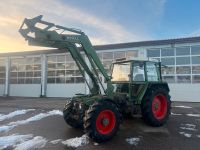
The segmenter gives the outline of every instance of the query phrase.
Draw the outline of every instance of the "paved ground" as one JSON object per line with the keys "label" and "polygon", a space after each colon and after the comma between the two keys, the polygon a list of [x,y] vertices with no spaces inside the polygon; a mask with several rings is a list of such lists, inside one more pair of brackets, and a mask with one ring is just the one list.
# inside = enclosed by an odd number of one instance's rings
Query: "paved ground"
{"label": "paved ground", "polygon": [[[168,124],[163,127],[157,128],[153,128],[148,126],[144,124],[140,117],[131,118],[124,121],[124,123],[122,124],[118,133],[113,139],[105,143],[98,144],[93,142],[92,140],[86,141],[87,144],[75,148],[68,146],[66,140],[77,137],[82,137],[83,139],[84,132],[80,130],[74,129],[65,124],[65,123],[60,113],[57,111],[57,115],[52,115],[49,111],[55,110],[62,110],[65,101],[64,99],[46,98],[38,99],[40,98],[0,98],[0,149],[3,148],[3,144],[5,143],[4,138],[11,135],[31,135],[30,139],[25,139],[24,142],[33,139],[37,139],[39,135],[40,142],[45,139],[46,141],[42,144],[46,143],[42,149],[55,149],[59,150],[66,149],[89,149],[87,150],[96,149],[125,149],[146,150],[144,149],[153,150],[191,150],[200,150],[200,103],[181,103],[179,102],[173,103],[173,106],[191,106],[189,107],[172,107],[172,114],[169,120]],[[30,109],[36,109],[34,110],[30,110],[24,114],[18,115],[13,117],[11,115],[10,119],[5,119],[1,120],[2,116],[13,112],[17,110],[27,110]],[[4,149],[10,149],[19,148],[19,146],[22,146],[23,141],[18,141],[18,143],[15,143],[8,146]],[[50,115],[41,118],[41,114]],[[76,144],[81,139],[75,139]],[[51,142],[51,141],[59,139],[61,140]],[[8,126],[10,129],[6,130]],[[65,141],[63,145],[62,141]],[[132,143],[129,141],[132,140]]]}

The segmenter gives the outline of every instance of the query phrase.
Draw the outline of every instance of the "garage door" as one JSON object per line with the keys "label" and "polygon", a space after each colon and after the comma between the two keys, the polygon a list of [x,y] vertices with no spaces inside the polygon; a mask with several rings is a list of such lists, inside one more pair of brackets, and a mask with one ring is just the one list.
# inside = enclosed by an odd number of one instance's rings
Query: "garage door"
{"label": "garage door", "polygon": [[10,87],[10,94],[8,95],[13,96],[32,97],[40,97],[41,93],[41,85],[39,84],[11,84]]}
{"label": "garage door", "polygon": [[47,84],[47,97],[72,97],[76,95],[74,94],[80,93],[85,94],[85,86],[86,88],[85,84],[81,84],[83,83],[79,84]]}
{"label": "garage door", "polygon": [[170,89],[170,93],[172,101],[177,101],[194,102],[200,102],[200,84],[169,84]]}

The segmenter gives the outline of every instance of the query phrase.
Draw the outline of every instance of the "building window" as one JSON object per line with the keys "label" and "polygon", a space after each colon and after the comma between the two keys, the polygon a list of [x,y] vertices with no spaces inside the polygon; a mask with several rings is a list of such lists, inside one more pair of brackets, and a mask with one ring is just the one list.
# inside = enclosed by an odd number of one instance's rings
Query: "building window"
{"label": "building window", "polygon": [[183,65],[190,64],[190,57],[189,56],[187,57],[176,57],[176,65]]}
{"label": "building window", "polygon": [[192,74],[200,74],[200,66],[192,66]]}
{"label": "building window", "polygon": [[169,57],[167,58],[161,58],[161,61],[163,65],[175,65],[175,58],[173,57]]}
{"label": "building window", "polygon": [[[57,55],[50,55],[47,57],[48,65],[48,74],[47,83],[49,84],[53,84],[58,83],[56,84],[74,83],[84,83],[84,80],[81,73],[80,72],[75,62],[72,58],[70,54],[61,54]],[[84,55],[83,56],[84,58]]]}
{"label": "building window", "polygon": [[160,62],[162,60],[159,58],[151,58],[154,59]]}
{"label": "building window", "polygon": [[174,52],[175,54],[174,48],[162,48],[161,50],[161,54],[162,58],[164,56],[174,56],[175,55]]}
{"label": "building window", "polygon": [[0,58],[0,84],[5,84],[5,76],[6,72],[5,65],[5,59],[4,58]]}
{"label": "building window", "polygon": [[163,81],[165,81],[169,83],[175,83],[175,76],[163,76]]}
{"label": "building window", "polygon": [[[69,62],[74,61],[71,55],[72,54],[66,54],[65,57],[66,57],[66,61]],[[64,54],[63,53],[63,55],[64,55]],[[54,55],[54,57],[55,57],[55,56]]]}
{"label": "building window", "polygon": [[82,77],[76,77],[75,80],[76,83],[83,83],[84,82],[84,78]]}
{"label": "building window", "polygon": [[193,75],[192,78],[192,83],[200,83],[200,75]]}
{"label": "building window", "polygon": [[200,64],[200,56],[192,56],[192,64]]}
{"label": "building window", "polygon": [[66,83],[74,83],[75,82],[75,78],[73,77],[66,77]]}
{"label": "building window", "polygon": [[177,66],[176,69],[176,73],[179,74],[191,74],[191,67],[189,66]]}
{"label": "building window", "polygon": [[113,60],[113,52],[103,52],[103,60]]}
{"label": "building window", "polygon": [[176,54],[177,56],[186,55],[190,55],[190,47],[177,47],[176,50]]}
{"label": "building window", "polygon": [[122,58],[125,58],[125,52],[114,52],[114,60]]}
{"label": "building window", "polygon": [[191,54],[194,55],[200,55],[200,46],[191,46]]}
{"label": "building window", "polygon": [[147,57],[160,57],[160,49],[152,49],[150,50],[151,49],[147,50]]}
{"label": "building window", "polygon": [[138,57],[138,50],[134,50],[132,51],[126,51],[126,58],[128,59],[136,57]]}
{"label": "building window", "polygon": [[40,84],[41,82],[41,57],[37,56],[30,56],[30,57],[12,58],[11,59],[11,70],[10,74],[11,78],[11,84]]}
{"label": "building window", "polygon": [[175,67],[162,67],[161,69],[162,75],[164,75],[175,74]]}
{"label": "building window", "polygon": [[191,76],[187,75],[188,76],[177,76],[177,82],[180,83],[191,83]]}
{"label": "building window", "polygon": [[65,63],[65,55],[58,55],[57,58],[57,62]]}

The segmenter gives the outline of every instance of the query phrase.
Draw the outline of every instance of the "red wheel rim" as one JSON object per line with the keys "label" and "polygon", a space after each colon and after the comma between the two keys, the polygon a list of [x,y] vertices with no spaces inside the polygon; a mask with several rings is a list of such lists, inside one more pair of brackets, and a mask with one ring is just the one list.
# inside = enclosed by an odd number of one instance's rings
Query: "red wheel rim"
{"label": "red wheel rim", "polygon": [[110,110],[102,110],[104,111],[100,112],[96,120],[96,128],[99,133],[104,134],[109,134],[114,129],[116,122],[116,118],[114,113]]}
{"label": "red wheel rim", "polygon": [[164,118],[167,112],[167,102],[166,97],[162,94],[157,94],[154,98],[152,104],[152,108],[153,114],[156,119],[160,120]]}

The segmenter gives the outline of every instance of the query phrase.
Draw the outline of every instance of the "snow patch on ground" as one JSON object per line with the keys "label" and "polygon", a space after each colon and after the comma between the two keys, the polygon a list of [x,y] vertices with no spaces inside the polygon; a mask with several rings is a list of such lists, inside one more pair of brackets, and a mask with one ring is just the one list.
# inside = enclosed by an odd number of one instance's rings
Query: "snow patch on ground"
{"label": "snow patch on ground", "polygon": [[25,120],[18,121],[16,122],[12,122],[8,124],[10,125],[19,125],[26,124],[30,122],[37,121],[50,116],[57,115],[62,115],[62,112],[58,110],[52,110],[54,111],[50,111],[46,113],[41,113]]}
{"label": "snow patch on ground", "polygon": [[187,116],[194,117],[200,117],[200,114],[186,114]]}
{"label": "snow patch on ground", "polygon": [[126,141],[128,143],[131,145],[133,145],[137,146],[140,140],[140,138],[138,137],[129,137],[131,138],[127,138]]}
{"label": "snow patch on ground", "polygon": [[94,145],[97,146],[100,144],[95,142],[94,141]]}
{"label": "snow patch on ground", "polygon": [[6,132],[12,129],[17,126],[27,124],[30,122],[32,122],[37,121],[50,116],[57,115],[63,115],[63,113],[59,110],[53,110],[51,111],[50,111],[46,113],[41,113],[39,114],[29,118],[25,120],[22,120],[14,122],[10,122],[8,125],[0,126],[0,132],[4,132],[2,131]]}
{"label": "snow patch on ground", "polygon": [[196,126],[197,125],[191,124],[182,124],[180,128],[184,130],[197,131]]}
{"label": "snow patch on ground", "polygon": [[38,136],[34,137],[34,138],[21,143],[14,146],[16,148],[13,150],[28,150],[33,149],[42,148],[46,145],[47,141],[46,139],[40,136]]}
{"label": "snow patch on ground", "polygon": [[179,105],[177,106],[173,106],[171,107],[182,108],[188,108],[188,109],[193,107],[187,106]]}
{"label": "snow patch on ground", "polygon": [[192,124],[185,124],[186,126],[191,127],[196,127],[196,125]]}
{"label": "snow patch on ground", "polygon": [[185,136],[185,137],[189,138],[193,135],[188,133],[183,132],[179,132],[180,134]]}
{"label": "snow patch on ground", "polygon": [[198,129],[187,127],[179,127],[184,130],[196,131]]}
{"label": "snow patch on ground", "polygon": [[3,125],[5,126],[0,126],[0,132],[5,132],[10,130],[14,128],[14,126],[13,126]]}
{"label": "snow patch on ground", "polygon": [[24,135],[13,134],[13,135],[6,136],[0,137],[0,149],[4,149],[10,146],[12,146],[16,144],[20,143],[29,139],[33,137],[33,136],[32,134]]}
{"label": "snow patch on ground", "polygon": [[16,134],[14,134],[12,135],[0,137],[0,149],[5,149],[9,147],[11,147],[15,150],[27,150],[41,148],[45,146],[47,142],[48,141],[44,138],[40,136],[37,136],[33,138],[33,135],[32,134],[22,135]]}
{"label": "snow patch on ground", "polygon": [[178,114],[171,112],[171,116],[172,115],[178,116],[183,114]]}
{"label": "snow patch on ground", "polygon": [[197,135],[198,138],[200,138],[200,135]]}
{"label": "snow patch on ground", "polygon": [[51,115],[58,115],[63,116],[63,112],[59,110],[51,110],[53,111],[49,111],[48,114]]}
{"label": "snow patch on ground", "polygon": [[0,121],[1,121],[12,118],[19,115],[25,114],[30,111],[34,111],[36,109],[25,109],[23,110],[17,110],[8,114],[4,115],[0,115]]}
{"label": "snow patch on ground", "polygon": [[76,148],[80,146],[85,146],[83,145],[89,144],[89,137],[86,135],[81,136],[83,137],[78,137],[69,139],[65,141],[62,141],[62,144],[66,145],[70,147],[75,147]]}
{"label": "snow patch on ground", "polygon": [[56,139],[58,140],[53,140],[49,142],[52,144],[57,144],[63,140],[61,139]]}

